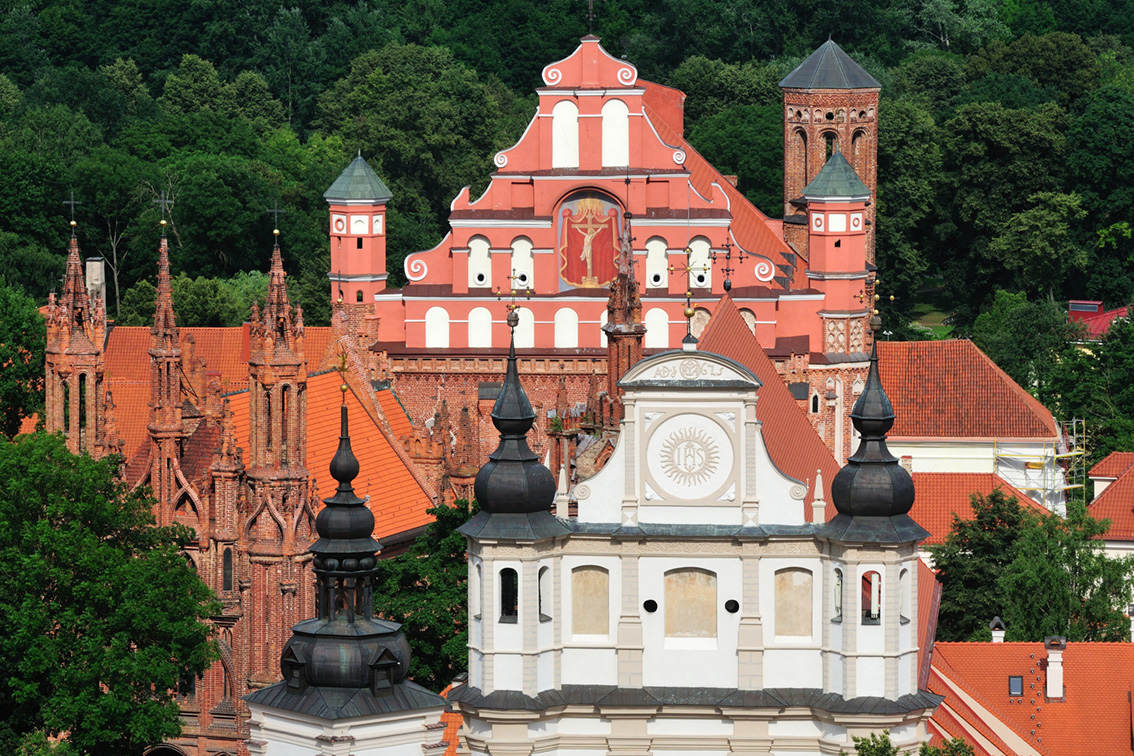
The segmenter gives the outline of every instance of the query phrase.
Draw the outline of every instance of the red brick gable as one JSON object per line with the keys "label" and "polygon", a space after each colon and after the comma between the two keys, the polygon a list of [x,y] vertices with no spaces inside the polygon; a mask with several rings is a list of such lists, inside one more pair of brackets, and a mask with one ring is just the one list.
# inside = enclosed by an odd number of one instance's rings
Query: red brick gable
{"label": "red brick gable", "polygon": [[[1030,643],[938,643],[934,646],[929,690],[947,697],[930,721],[940,729],[979,745],[987,753],[995,753],[990,745],[1007,754],[1042,754],[1046,756],[1119,756],[1132,753],[1131,692],[1134,687],[1134,643],[1068,643],[1063,658],[1065,701],[1044,699],[1046,656],[1043,643]],[[1008,676],[1023,677],[1024,698],[1008,697]]]}
{"label": "red brick gable", "polygon": [[1014,439],[1050,440],[1060,435],[1052,414],[997,366],[972,342],[965,340],[878,343],[881,377],[897,416],[891,437],[921,438]]}

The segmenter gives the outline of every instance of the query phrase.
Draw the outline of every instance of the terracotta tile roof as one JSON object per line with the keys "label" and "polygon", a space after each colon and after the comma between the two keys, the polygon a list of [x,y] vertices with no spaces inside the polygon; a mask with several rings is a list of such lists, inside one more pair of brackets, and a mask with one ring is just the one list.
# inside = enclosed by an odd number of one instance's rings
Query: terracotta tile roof
{"label": "terracotta tile roof", "polygon": [[680,111],[670,106],[673,89],[650,82],[639,80],[646,90],[643,96],[644,110],[663,142],[683,151],[686,156],[684,166],[690,173],[690,182],[699,194],[705,197],[712,197],[712,184],[716,182],[728,197],[732,219],[731,228],[737,243],[745,250],[770,258],[774,264],[786,264],[785,254],[792,254],[791,247],[767,225],[768,218],[684,139],[681,122],[670,122]]}
{"label": "terracotta tile roof", "polygon": [[[1042,643],[1030,643],[937,643],[934,648],[929,690],[947,697],[933,717],[939,728],[952,732],[959,727],[968,731],[961,733],[971,744],[979,739],[971,733],[987,739],[987,743],[1007,754],[1042,754],[1046,756],[1118,756],[1134,754],[1132,746],[1131,693],[1134,688],[1134,643],[1068,643],[1063,655],[1065,701],[1047,701],[1044,696],[1046,652]],[[1008,696],[1008,676],[1022,676],[1025,695],[1020,703]]]}
{"label": "terracotta tile roof", "polygon": [[1089,515],[1100,520],[1105,519],[1110,521],[1110,530],[1103,536],[1103,540],[1134,541],[1134,473],[1129,468],[1099,494],[1088,507]]}
{"label": "terracotta tile roof", "polygon": [[[798,480],[813,482],[819,469],[823,475],[828,520],[836,514],[829,490],[839,467],[830,451],[816,432],[748,327],[730,297],[726,294],[720,301],[700,340],[699,349],[725,356],[747,367],[764,383],[758,394],[757,417],[763,424],[763,436],[772,460],[783,473]],[[806,517],[811,522],[810,504]]]}
{"label": "terracotta tile roof", "polygon": [[38,413],[34,413],[29,417],[22,418],[20,427],[17,434],[20,435],[34,433],[36,425],[38,421]]}
{"label": "terracotta tile roof", "polygon": [[1088,474],[1089,478],[1105,478],[1116,479],[1134,464],[1134,452],[1115,451],[1111,453],[1091,468]]}
{"label": "terracotta tile roof", "polygon": [[[352,388],[347,394],[352,449],[360,464],[360,473],[354,482],[355,492],[362,497],[370,496],[369,505],[375,516],[375,537],[380,540],[422,527],[433,520],[425,511],[433,505],[430,498],[377,423],[366,411]],[[327,471],[338,444],[341,394],[339,373],[332,371],[307,378],[307,468],[321,499],[331,495],[335,486]],[[229,397],[236,440],[241,447],[247,448],[249,429],[249,409],[246,393]]]}
{"label": "terracotta tile roof", "polygon": [[209,421],[202,421],[191,436],[183,443],[180,468],[188,481],[195,482],[203,478],[212,462],[213,452],[217,448],[220,435],[220,427]]}
{"label": "terracotta tile roof", "polygon": [[[452,710],[451,705],[441,714],[441,722],[446,725],[443,738],[447,745],[443,756],[456,756],[459,743],[459,731],[460,727],[463,723],[463,718],[460,713]],[[453,687],[452,683],[439,693],[443,697],[447,698]]]}
{"label": "terracotta tile roof", "polygon": [[917,594],[918,648],[919,690],[924,688],[928,681],[932,648],[935,640],[942,588],[941,584],[937,581],[935,571],[919,559],[917,580],[918,590]]}
{"label": "terracotta tile roof", "polygon": [[1048,513],[1043,506],[1004,480],[994,473],[913,473],[916,496],[910,515],[917,523],[930,532],[930,536],[921,543],[925,545],[942,543],[950,531],[954,516],[964,519],[971,519],[970,495],[976,492],[986,496],[998,488],[1008,495],[1016,498],[1022,506],[1034,509],[1038,513]]}
{"label": "terracotta tile roof", "polygon": [[1060,434],[1051,413],[999,368],[972,342],[965,340],[878,343],[881,377],[897,416],[891,437],[1053,439]]}

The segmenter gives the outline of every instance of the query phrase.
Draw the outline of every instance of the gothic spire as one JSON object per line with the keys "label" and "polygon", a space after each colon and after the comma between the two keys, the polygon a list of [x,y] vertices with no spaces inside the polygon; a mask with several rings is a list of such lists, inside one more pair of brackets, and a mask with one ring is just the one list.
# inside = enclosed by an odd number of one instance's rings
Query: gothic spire
{"label": "gothic spire", "polygon": [[66,308],[69,318],[69,327],[73,330],[81,330],[91,315],[89,296],[85,282],[83,262],[75,233],[75,221],[71,221],[71,235],[68,245],[68,255],[63,284],[63,290],[60,304]]}
{"label": "gothic spire", "polygon": [[151,329],[151,350],[166,350],[179,349],[178,331],[173,303],[168,244],[168,240],[165,231],[166,222],[162,220],[162,234],[159,246],[159,257],[154,319]]}

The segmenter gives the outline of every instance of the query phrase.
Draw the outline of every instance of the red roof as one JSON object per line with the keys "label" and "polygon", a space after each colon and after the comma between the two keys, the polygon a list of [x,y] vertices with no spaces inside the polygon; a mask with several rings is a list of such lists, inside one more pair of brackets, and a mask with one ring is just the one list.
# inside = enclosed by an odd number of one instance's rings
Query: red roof
{"label": "red roof", "polygon": [[[350,425],[351,447],[359,462],[360,472],[354,483],[355,492],[361,497],[370,496],[369,505],[376,519],[374,534],[378,540],[426,526],[433,519],[426,512],[432,505],[431,499],[378,423],[371,418],[352,389],[346,395]],[[336,486],[329,473],[329,465],[338,445],[342,381],[336,371],[308,377],[307,385],[307,468],[320,498],[331,496]],[[238,445],[247,448],[249,432],[249,405],[244,394],[230,397],[235,439]],[[378,394],[390,394],[389,389]]]}
{"label": "red roof", "polygon": [[[447,746],[443,756],[456,756],[459,742],[459,729],[463,722],[463,717],[459,712],[452,710],[451,705],[441,714],[440,720],[445,726],[443,740]],[[450,684],[439,694],[446,699],[454,686]]]}
{"label": "red roof", "polygon": [[1089,478],[1101,478],[1116,479],[1134,464],[1134,452],[1115,451],[1111,453],[1091,468],[1088,474]]}
{"label": "red roof", "polygon": [[1089,340],[1099,340],[1108,332],[1110,326],[1117,318],[1128,318],[1128,307],[1124,307],[1096,314],[1071,313],[1070,320],[1081,323],[1085,329],[1084,337]]}
{"label": "red roof", "polygon": [[918,690],[923,689],[927,683],[932,649],[935,640],[942,590],[942,585],[937,581],[935,571],[919,558],[917,580],[918,662],[919,675]]}
{"label": "red roof", "polygon": [[[1131,694],[1134,689],[1134,643],[1068,643],[1063,655],[1065,701],[1047,700],[1044,695],[1047,652],[1041,642],[1027,643],[938,643],[934,646],[929,690],[947,698],[931,718],[936,730],[959,736],[983,749],[977,753],[995,753],[992,747],[1008,754],[1042,754],[1046,756],[1118,756],[1134,753],[1132,746]],[[1024,698],[1009,698],[1009,676],[1023,677]]]}
{"label": "red roof", "polygon": [[910,515],[917,523],[930,532],[930,536],[923,541],[923,545],[943,543],[951,528],[954,516],[964,520],[972,519],[970,497],[974,492],[986,496],[999,487],[1007,495],[1015,497],[1022,506],[1031,508],[1040,513],[1048,513],[1044,507],[994,473],[913,473],[916,496]]}
{"label": "red roof", "polygon": [[[751,370],[763,384],[758,393],[756,415],[762,424],[762,434],[772,460],[783,473],[800,481],[814,482],[816,470],[822,470],[828,519],[836,515],[829,489],[840,467],[817,433],[741,316],[731,298],[726,294],[720,301],[700,340],[699,349],[732,359]],[[811,512],[807,511],[807,520],[811,521]]]}
{"label": "red roof", "polygon": [[638,80],[645,90],[643,97],[644,110],[663,142],[685,152],[684,168],[690,172],[689,179],[695,190],[704,197],[712,197],[712,183],[718,184],[728,197],[731,216],[731,229],[737,243],[746,251],[768,257],[776,264],[788,262],[784,255],[792,253],[791,247],[768,225],[768,218],[684,139],[680,117],[681,110],[673,106],[674,94],[677,90],[643,80]]}
{"label": "red roof", "polygon": [[1043,405],[1016,383],[974,344],[968,340],[878,342],[880,375],[897,416],[891,437],[923,438],[1036,439],[1051,440],[1060,435],[1053,416]]}
{"label": "red roof", "polygon": [[1134,541],[1134,474],[1129,468],[1103,490],[1088,507],[1089,514],[1096,519],[1110,521],[1110,530],[1103,536],[1103,540]]}

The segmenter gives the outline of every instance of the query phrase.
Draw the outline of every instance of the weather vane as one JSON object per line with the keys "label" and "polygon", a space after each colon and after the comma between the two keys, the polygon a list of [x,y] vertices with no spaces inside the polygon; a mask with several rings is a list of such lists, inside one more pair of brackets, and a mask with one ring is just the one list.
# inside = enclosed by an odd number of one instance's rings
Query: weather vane
{"label": "weather vane", "polygon": [[[734,245],[731,243],[731,226],[722,247],[724,250],[724,264],[720,269],[725,277],[722,284],[725,292],[731,291],[732,284],[730,277],[732,273],[739,272],[739,268],[735,269],[731,267],[731,252]],[[718,262],[718,251],[713,249],[712,256],[712,261],[715,266]],[[742,257],[738,254],[738,266],[743,261]]]}
{"label": "weather vane", "polygon": [[679,272],[685,272],[687,280],[687,287],[692,287],[692,275],[694,272],[701,273],[707,273],[710,269],[710,264],[692,265],[689,260],[693,253],[691,247],[686,247],[685,251],[686,257],[686,263],[683,265],[668,265],[668,271],[672,274]]}
{"label": "weather vane", "polygon": [[[521,296],[525,299],[530,299],[532,294],[532,290],[522,287],[519,292],[516,287],[516,282],[520,279],[515,270],[507,277],[510,281],[510,289],[508,293],[509,302],[506,306],[509,313],[509,324],[512,325],[512,317],[515,312],[520,306],[517,302],[517,298]],[[495,293],[498,300],[503,300],[505,293],[498,285]]]}

